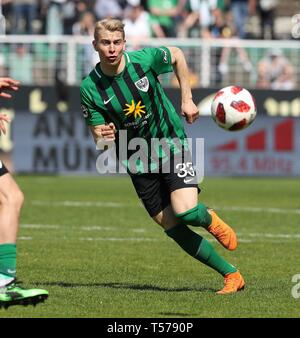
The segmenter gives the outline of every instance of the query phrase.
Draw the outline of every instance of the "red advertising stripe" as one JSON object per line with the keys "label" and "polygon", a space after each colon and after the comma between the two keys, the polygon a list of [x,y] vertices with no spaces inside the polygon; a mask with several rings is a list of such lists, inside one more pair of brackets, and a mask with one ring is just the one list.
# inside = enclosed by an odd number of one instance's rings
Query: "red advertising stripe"
{"label": "red advertising stripe", "polygon": [[294,120],[290,119],[276,125],[274,129],[274,150],[279,152],[286,151],[293,151],[294,149]]}
{"label": "red advertising stripe", "polygon": [[237,141],[231,141],[229,142],[215,147],[216,152],[217,151],[236,151],[238,149],[238,145]]}
{"label": "red advertising stripe", "polygon": [[246,149],[249,151],[264,151],[266,148],[266,130],[261,130],[257,132],[250,135],[246,138]]}

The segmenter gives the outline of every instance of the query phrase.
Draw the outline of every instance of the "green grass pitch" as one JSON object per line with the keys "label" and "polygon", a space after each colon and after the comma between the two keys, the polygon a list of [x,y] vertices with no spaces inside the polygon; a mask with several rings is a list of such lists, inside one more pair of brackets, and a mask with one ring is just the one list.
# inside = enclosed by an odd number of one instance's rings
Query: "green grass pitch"
{"label": "green grass pitch", "polygon": [[292,289],[296,287],[291,278],[299,272],[299,255],[300,233],[299,225],[300,203],[299,197],[300,181],[295,179],[224,178],[220,179],[207,178],[201,185],[202,189],[199,199],[207,205],[216,209],[221,217],[230,223],[237,232],[240,246],[233,252],[228,252],[203,229],[195,230],[212,242],[217,251],[240,269],[246,281],[246,290],[233,295],[221,296],[215,294],[223,285],[223,278],[214,271],[187,255],[149,218],[137,197],[128,177],[73,177],[17,176],[17,180],[25,194],[26,199],[22,213],[18,244],[18,278],[23,281],[24,286],[46,288],[50,293],[48,301],[35,307],[13,306],[6,310],[0,309],[0,317],[64,317],[132,318],[275,317],[299,317],[300,298],[292,297]]}

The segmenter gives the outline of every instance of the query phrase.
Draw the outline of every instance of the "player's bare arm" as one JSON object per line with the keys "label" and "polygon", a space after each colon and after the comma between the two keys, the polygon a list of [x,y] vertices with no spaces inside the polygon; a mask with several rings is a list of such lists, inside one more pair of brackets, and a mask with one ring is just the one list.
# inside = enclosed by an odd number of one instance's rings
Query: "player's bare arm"
{"label": "player's bare arm", "polygon": [[6,92],[12,90],[14,91],[16,91],[20,88],[19,87],[20,82],[11,78],[7,77],[0,77],[0,96],[4,98],[10,98],[13,96],[9,93]]}
{"label": "player's bare arm", "polygon": [[104,140],[114,141],[115,140],[115,136],[116,130],[115,125],[112,123],[107,124],[103,124],[95,126],[90,126],[90,129],[92,133],[94,140],[94,141],[96,145],[99,141]]}
{"label": "player's bare arm", "polygon": [[181,101],[182,99],[181,108],[181,113],[186,119],[187,123],[193,123],[199,116],[199,112],[198,108],[193,101],[191,88],[189,82],[189,72],[185,57],[181,49],[177,47],[167,47],[170,51],[171,55],[173,68],[180,85],[181,93]]}

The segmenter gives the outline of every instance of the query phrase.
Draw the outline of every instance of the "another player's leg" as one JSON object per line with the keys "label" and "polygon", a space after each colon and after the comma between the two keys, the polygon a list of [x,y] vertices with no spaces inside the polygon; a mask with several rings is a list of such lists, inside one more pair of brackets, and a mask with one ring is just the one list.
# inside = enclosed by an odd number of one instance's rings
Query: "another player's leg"
{"label": "another player's leg", "polygon": [[175,241],[183,250],[196,259],[218,272],[224,277],[225,285],[223,289],[218,292],[218,294],[225,294],[234,293],[244,288],[245,284],[242,277],[236,267],[229,263],[216,252],[211,244],[204,238],[190,229],[186,225],[179,222],[170,205],[153,218],[153,219],[165,229],[165,233]]}
{"label": "another player's leg", "polygon": [[[226,249],[231,250],[235,250],[237,247],[237,237],[233,229],[227,224],[218,216],[214,210],[208,208],[202,203],[198,203],[197,199],[197,190],[193,187],[188,188],[178,189],[171,193],[172,205],[177,218],[183,223],[189,225],[196,226],[200,226],[204,228],[214,236]],[[190,201],[189,205],[182,202],[183,200],[187,203]]]}
{"label": "another player's leg", "polygon": [[7,306],[15,304],[35,304],[47,298],[48,292],[44,290],[36,289],[32,289],[26,290],[19,285],[16,280],[16,242],[19,224],[19,217],[24,198],[22,193],[18,186],[12,177],[7,171],[1,161],[0,170],[0,306]]}
{"label": "another player's leg", "polygon": [[12,305],[35,305],[43,301],[48,298],[48,291],[41,289],[29,289],[22,287],[20,283],[14,278],[13,281],[0,287],[0,307],[8,307]]}

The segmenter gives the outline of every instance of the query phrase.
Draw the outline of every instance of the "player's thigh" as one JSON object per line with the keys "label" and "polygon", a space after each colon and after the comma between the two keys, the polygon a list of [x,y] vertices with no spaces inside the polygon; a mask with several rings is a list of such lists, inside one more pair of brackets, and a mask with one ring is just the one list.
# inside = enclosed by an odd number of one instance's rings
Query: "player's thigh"
{"label": "player's thigh", "polygon": [[153,217],[157,215],[167,207],[170,203],[170,194],[167,188],[164,183],[160,174],[149,174],[135,175],[131,175],[132,182],[137,194],[144,206],[150,217],[154,218]]}
{"label": "player's thigh", "polygon": [[197,206],[198,202],[198,188],[196,187],[184,187],[186,188],[182,188],[172,191],[171,194],[171,205],[175,214],[177,214],[185,212]]}
{"label": "player's thigh", "polygon": [[177,219],[171,206],[169,205],[163,210],[153,217],[152,217],[155,222],[164,228],[164,230],[167,230],[172,228],[179,224],[179,220]]}
{"label": "player's thigh", "polygon": [[193,208],[197,205],[198,201],[198,195],[201,191],[198,185],[197,176],[192,164],[192,160],[188,161],[191,157],[190,153],[186,151],[186,156],[187,160],[182,162],[180,157],[173,160],[178,164],[173,167],[175,171],[171,171],[168,173],[163,174],[163,180],[165,184],[168,188],[170,195],[170,202],[172,207],[175,214],[182,213]]}

